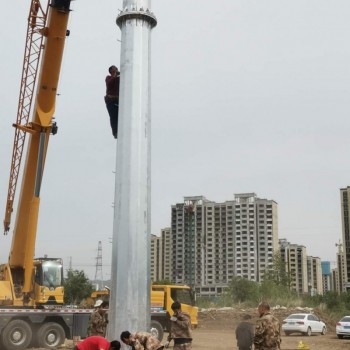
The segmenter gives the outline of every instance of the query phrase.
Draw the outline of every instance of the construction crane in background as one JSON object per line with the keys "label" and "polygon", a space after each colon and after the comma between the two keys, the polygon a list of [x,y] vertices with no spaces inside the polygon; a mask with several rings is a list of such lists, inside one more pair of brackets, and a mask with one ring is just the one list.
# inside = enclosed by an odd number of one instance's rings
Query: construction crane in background
{"label": "construction crane in background", "polygon": [[17,185],[21,164],[22,156],[24,148],[29,118],[32,106],[33,97],[37,78],[38,68],[43,47],[43,42],[46,24],[49,1],[44,8],[39,0],[32,0],[29,13],[25,48],[20,89],[16,123],[12,125],[15,127],[15,134],[13,148],[11,165],[7,199],[5,210],[4,227],[4,233],[7,234],[10,229],[11,217],[13,210],[13,206]]}
{"label": "construction crane in background", "polygon": [[339,243],[335,243],[335,245],[338,249],[338,254],[342,254],[343,252],[343,243],[342,245],[341,240],[339,240]]}

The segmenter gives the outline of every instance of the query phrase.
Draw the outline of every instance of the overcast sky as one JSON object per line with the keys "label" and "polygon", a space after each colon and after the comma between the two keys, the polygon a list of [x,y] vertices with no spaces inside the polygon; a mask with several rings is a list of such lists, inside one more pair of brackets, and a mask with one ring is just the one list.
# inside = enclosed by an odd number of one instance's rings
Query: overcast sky
{"label": "overcast sky", "polygon": [[[318,256],[323,260],[335,260],[337,242],[341,239],[340,188],[350,185],[349,137],[350,87],[350,4],[348,0],[332,2],[328,0],[240,0],[153,0],[152,9],[159,21],[152,34],[152,233],[158,235],[163,227],[170,226],[170,207],[187,196],[202,195],[213,201],[220,202],[233,199],[234,193],[254,192],[261,198],[273,199],[278,203],[279,237],[306,246],[308,255]],[[86,271],[90,277],[94,278],[98,241],[102,241],[104,278],[109,279],[113,213],[116,142],[112,137],[103,97],[105,90],[104,80],[109,66],[120,63],[120,31],[114,22],[123,1],[73,1],[69,27],[71,34],[67,41],[62,68],[55,116],[60,130],[50,141],[42,188],[36,256],[63,257],[66,269],[72,256],[73,268]],[[0,34],[0,95],[0,215],[4,215],[14,131],[11,126],[16,117],[28,13],[30,1],[14,0],[7,3]],[[12,235],[0,236],[0,262],[6,262]],[[12,218],[12,229],[15,221],[15,212]]]}

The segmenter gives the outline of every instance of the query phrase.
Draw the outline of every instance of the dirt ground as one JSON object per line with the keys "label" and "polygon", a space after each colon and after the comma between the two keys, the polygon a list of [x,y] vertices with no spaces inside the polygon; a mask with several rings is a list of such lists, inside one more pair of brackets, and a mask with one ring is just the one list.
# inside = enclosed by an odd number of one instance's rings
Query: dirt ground
{"label": "dirt ground", "polygon": [[[257,318],[256,309],[229,309],[226,308],[217,310],[214,309],[202,311],[199,316],[199,325],[197,329],[193,331],[194,338],[193,345],[193,350],[212,350],[213,346],[217,350],[222,350],[227,349],[236,350],[235,328],[242,319],[242,316],[247,313],[253,317],[251,322],[255,324]],[[339,350],[350,347],[350,338],[346,339],[337,339],[335,331],[336,321],[329,318],[315,309],[313,312],[319,316],[327,325],[327,334],[323,336],[319,334],[309,337],[298,334],[293,334],[288,336],[282,335],[282,339],[281,350],[297,350],[300,341],[308,345],[311,350]],[[309,309],[288,309],[282,308],[271,311],[281,321],[291,313],[302,312],[309,312]]]}
{"label": "dirt ground", "polygon": [[[247,313],[253,317],[251,322],[255,323],[257,319],[256,309],[238,309],[224,308],[222,309],[212,309],[202,310],[199,314],[199,325],[197,329],[193,330],[193,350],[228,350],[236,350],[235,328],[241,320],[243,315]],[[323,336],[318,334],[310,337],[297,334],[288,336],[282,335],[282,350],[298,350],[298,344],[301,341],[308,345],[310,350],[342,350],[345,348],[350,348],[350,338],[344,339],[339,339],[336,337],[335,330],[336,321],[329,318],[315,309],[313,312],[319,316],[327,325],[327,334]],[[281,321],[291,313],[302,312],[308,312],[311,310],[299,309],[289,309],[281,308],[273,310],[274,315]],[[65,349],[71,349],[71,342],[67,342]],[[34,349],[37,350],[46,350],[44,349]]]}
{"label": "dirt ground", "polygon": [[[324,336],[318,335],[314,335],[310,337],[302,336],[298,335],[282,336],[281,350],[298,350],[298,344],[300,340],[307,344],[311,350],[340,350],[346,348],[348,349],[350,345],[350,339],[337,339],[334,332]],[[212,350],[213,348],[216,350],[228,350],[226,349],[237,350],[234,333],[234,330],[220,329],[215,330],[213,329],[198,329],[194,331],[193,350]]]}

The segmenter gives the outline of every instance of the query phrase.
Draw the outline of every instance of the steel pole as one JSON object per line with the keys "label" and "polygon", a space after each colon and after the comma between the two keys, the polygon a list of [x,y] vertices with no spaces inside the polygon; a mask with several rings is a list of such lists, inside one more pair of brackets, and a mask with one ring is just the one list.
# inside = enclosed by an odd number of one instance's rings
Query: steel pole
{"label": "steel pole", "polygon": [[120,333],[125,330],[134,331],[149,331],[150,321],[150,213],[151,173],[151,115],[150,92],[150,72],[151,30],[157,23],[156,19],[150,9],[151,0],[124,0],[122,10],[118,16],[116,21],[121,30],[120,91],[119,119],[116,164],[114,221],[113,226],[112,259],[112,267],[111,272],[112,278],[110,304],[108,339],[119,339]]}

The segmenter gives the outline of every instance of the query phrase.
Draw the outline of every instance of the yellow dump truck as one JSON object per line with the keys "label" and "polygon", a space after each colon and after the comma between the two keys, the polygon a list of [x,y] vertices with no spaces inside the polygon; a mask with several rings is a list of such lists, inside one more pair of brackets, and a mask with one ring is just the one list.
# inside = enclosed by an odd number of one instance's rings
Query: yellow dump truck
{"label": "yellow dump truck", "polygon": [[[198,324],[198,309],[195,305],[195,299],[193,291],[189,286],[183,285],[152,285],[151,296],[151,333],[161,339],[162,339],[165,331],[169,331],[170,323],[170,318],[173,313],[171,306],[174,301],[181,302],[182,310],[190,314],[191,318],[192,327],[196,328]],[[94,304],[97,299],[108,301],[109,299],[109,288],[102,290],[93,292],[88,302],[90,306]]]}

